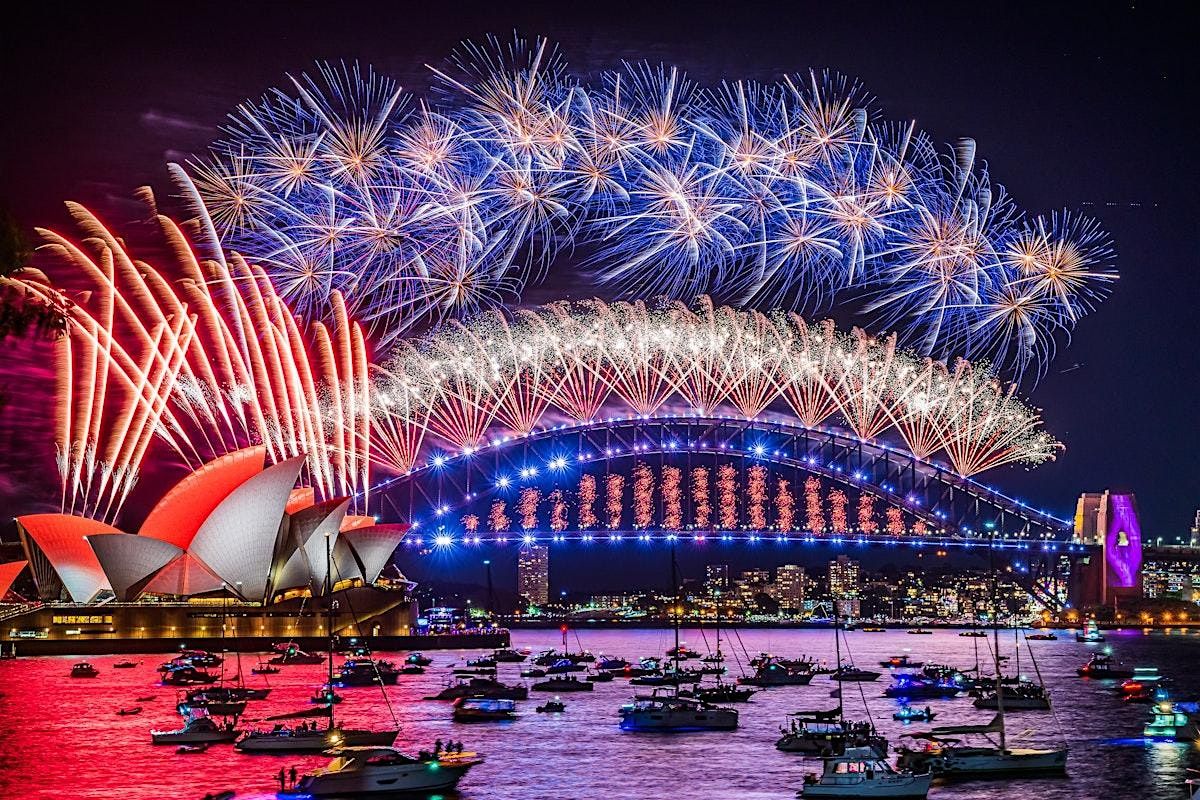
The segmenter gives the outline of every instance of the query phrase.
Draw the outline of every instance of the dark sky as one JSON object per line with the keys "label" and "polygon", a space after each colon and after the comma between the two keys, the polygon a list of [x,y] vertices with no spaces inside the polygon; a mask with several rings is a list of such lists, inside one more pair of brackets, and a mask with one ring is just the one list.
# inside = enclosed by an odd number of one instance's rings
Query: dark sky
{"label": "dark sky", "polygon": [[[169,194],[164,164],[204,149],[229,109],[321,59],[353,59],[372,64],[418,92],[429,82],[422,64],[441,62],[461,39],[519,32],[555,38],[577,74],[614,66],[623,58],[675,62],[704,83],[724,78],[774,79],[784,72],[829,67],[858,77],[891,119],[914,119],[939,142],[971,135],[997,180],[1031,213],[1078,207],[1099,217],[1116,242],[1121,278],[1110,301],[1081,324],[1033,395],[1053,433],[1069,446],[1057,462],[1031,471],[1012,469],[989,474],[986,480],[1066,517],[1080,491],[1110,487],[1136,490],[1149,537],[1185,534],[1200,499],[1197,410],[1200,387],[1194,326],[1200,304],[1195,127],[1197,25],[1180,4],[1016,4],[722,3],[707,10],[696,4],[565,3],[512,10],[495,1],[479,11],[467,3],[238,3],[126,5],[55,3],[8,18],[0,48],[4,123],[0,127],[0,200],[27,226],[69,227],[61,201],[73,198],[91,206],[118,227],[140,213],[129,202],[136,187],[148,183]],[[30,497],[0,477],[0,512],[25,512]]]}

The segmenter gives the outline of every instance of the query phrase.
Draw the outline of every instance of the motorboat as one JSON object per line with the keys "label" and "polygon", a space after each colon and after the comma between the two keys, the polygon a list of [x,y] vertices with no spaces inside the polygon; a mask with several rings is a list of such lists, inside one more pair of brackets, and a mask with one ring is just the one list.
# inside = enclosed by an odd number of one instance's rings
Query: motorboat
{"label": "motorboat", "polygon": [[557,698],[547,701],[543,704],[535,708],[536,712],[541,713],[561,713],[566,711],[565,704]]}
{"label": "motorboat", "polygon": [[1121,683],[1116,689],[1116,693],[1127,697],[1141,694],[1151,693],[1167,680],[1160,675],[1156,667],[1135,667],[1132,676]]}
{"label": "motorboat", "polygon": [[718,650],[716,653],[710,653],[704,656],[700,659],[703,663],[710,664],[723,664],[725,660],[724,654]]}
{"label": "motorboat", "polygon": [[[1065,773],[1068,751],[1066,747],[1041,749],[1008,747],[1005,740],[1003,715],[998,714],[986,725],[972,725],[937,727],[927,733],[908,734],[909,737],[923,741],[924,745],[918,748],[901,748],[898,763],[902,767],[918,772],[927,771],[935,775],[964,778],[979,777],[984,778],[1016,774]],[[963,737],[982,737],[986,744],[963,744]],[[999,735],[998,742],[991,738],[994,733]]]}
{"label": "motorboat", "polygon": [[490,678],[476,677],[466,681],[459,681],[447,686],[436,695],[424,698],[430,700],[453,700],[463,697],[475,697],[497,699],[525,700],[528,696],[528,688],[522,685],[509,686]]}
{"label": "motorboat", "polygon": [[75,678],[94,678],[99,676],[99,671],[89,662],[79,662],[72,666],[70,673],[70,677]]}
{"label": "motorboat", "polygon": [[614,674],[611,672],[605,672],[601,671],[601,672],[592,673],[585,676],[585,680],[592,683],[605,682],[610,682],[614,680]]}
{"label": "motorboat", "polygon": [[272,730],[248,731],[234,744],[237,751],[247,753],[281,753],[294,754],[319,753],[332,747],[347,746],[390,746],[398,734],[398,729],[376,731],[344,728],[339,726],[324,728],[307,724],[292,728],[277,724]]}
{"label": "motorboat", "polygon": [[194,713],[187,717],[183,728],[171,731],[151,730],[152,743],[156,745],[205,744],[234,742],[240,734],[231,721],[221,726],[206,714]]}
{"label": "motorboat", "polygon": [[923,667],[923,662],[913,661],[909,655],[904,654],[897,656],[892,656],[885,660],[879,662],[880,666],[890,669],[914,669]]}
{"label": "motorboat", "polygon": [[519,651],[509,648],[501,648],[493,651],[490,657],[493,662],[504,663],[522,663],[526,660],[527,656]]}
{"label": "motorboat", "polygon": [[576,672],[583,672],[588,669],[584,664],[575,662],[569,659],[562,659],[544,669],[547,675],[564,674]]}
{"label": "motorboat", "polygon": [[453,703],[453,721],[465,723],[503,721],[511,721],[517,719],[516,709],[514,700],[475,698],[460,698]]}
{"label": "motorboat", "polygon": [[1039,633],[1026,634],[1024,638],[1028,641],[1056,641],[1058,638],[1056,634],[1049,632],[1043,632]]}
{"label": "motorboat", "polygon": [[824,757],[822,773],[806,775],[799,795],[804,798],[907,798],[911,800],[927,798],[932,778],[930,774],[916,774],[910,770],[894,768],[887,759],[872,749],[851,747],[842,754]]}
{"label": "motorboat", "polygon": [[1175,703],[1169,699],[1165,690],[1159,689],[1156,693],[1154,705],[1150,708],[1150,718],[1143,728],[1144,739],[1159,741],[1192,741],[1200,736],[1200,727],[1196,724],[1200,716],[1200,703]]}
{"label": "motorboat", "polygon": [[293,642],[275,646],[276,655],[269,659],[268,664],[282,666],[305,665],[315,665],[324,663],[326,658],[318,654],[306,652]]}
{"label": "motorboat", "polygon": [[973,704],[978,709],[998,709],[1001,702],[1005,711],[1034,710],[1049,710],[1051,706],[1050,696],[1045,687],[1040,684],[1023,680],[1013,684],[1002,684],[998,689],[976,699]]}
{"label": "motorboat", "polygon": [[756,693],[756,689],[740,688],[735,684],[722,682],[712,686],[698,686],[691,690],[688,696],[709,703],[719,703],[746,702]]}
{"label": "motorboat", "polygon": [[270,694],[272,690],[268,688],[254,688],[242,686],[218,686],[189,690],[185,696],[188,702],[250,701],[265,700]]}
{"label": "motorboat", "polygon": [[468,660],[465,664],[469,667],[476,668],[485,668],[493,670],[497,667],[497,660],[488,656],[482,656],[475,659]]}
{"label": "motorboat", "polygon": [[665,655],[668,659],[677,660],[699,659],[701,655],[699,652],[686,646],[686,644],[681,644],[667,650]]}
{"label": "motorboat", "polygon": [[316,705],[328,705],[341,703],[344,699],[341,695],[337,694],[333,686],[326,684],[318,689],[315,694],[308,699],[310,703]]}
{"label": "motorboat", "polygon": [[937,713],[932,711],[927,705],[925,708],[914,708],[904,703],[893,715],[893,719],[904,723],[919,722],[928,722],[936,718]]}
{"label": "motorboat", "polygon": [[596,663],[596,669],[604,671],[617,671],[624,670],[632,666],[628,661],[623,658],[617,657],[607,657],[601,656]]}
{"label": "motorboat", "polygon": [[189,745],[179,745],[176,749],[176,754],[184,755],[195,754],[201,754],[207,752],[209,746],[206,742],[201,744]]}
{"label": "motorboat", "polygon": [[177,703],[177,710],[182,714],[201,709],[211,715],[229,717],[237,717],[244,713],[247,704],[245,700],[207,700],[199,698],[195,700],[182,700]]}
{"label": "motorboat", "polygon": [[799,668],[785,662],[777,660],[770,660],[759,665],[753,676],[743,676],[738,678],[739,684],[761,687],[768,687],[802,685],[806,685],[810,683],[815,673],[809,668]]}
{"label": "motorboat", "polygon": [[163,673],[161,680],[162,685],[171,686],[186,686],[216,683],[219,677],[191,666],[179,665]]}
{"label": "motorboat", "polygon": [[547,676],[547,670],[535,667],[531,667],[520,671],[519,676],[525,678],[543,678]]}
{"label": "motorboat", "polygon": [[223,662],[223,658],[208,651],[195,649],[184,649],[175,657],[174,661],[191,665],[192,667],[204,668],[220,666]]}
{"label": "motorboat", "polygon": [[886,755],[888,748],[887,739],[878,734],[871,723],[846,720],[840,707],[826,711],[804,711],[791,713],[788,726],[779,729],[782,735],[775,745],[778,750],[816,756],[840,755],[849,748],[870,748],[882,755]]}
{"label": "motorboat", "polygon": [[129,669],[137,667],[141,662],[127,661],[121,661],[113,664],[112,667],[115,669]]}
{"label": "motorboat", "polygon": [[282,671],[279,667],[266,664],[260,664],[252,668],[251,669],[251,673],[257,675],[271,675],[278,674]]}
{"label": "motorboat", "polygon": [[652,696],[639,698],[621,708],[619,712],[621,729],[630,731],[663,732],[715,731],[735,730],[738,724],[738,714],[736,710],[714,705],[693,699],[680,697],[668,691],[656,691]]}
{"label": "motorboat", "polygon": [[533,659],[532,663],[537,666],[548,667],[553,665],[564,659],[576,663],[594,663],[596,659],[594,655],[586,651],[575,653],[551,649],[546,650],[539,654]]}
{"label": "motorboat", "polygon": [[856,668],[851,665],[843,665],[829,675],[831,680],[842,682],[868,682],[877,680],[882,674],[876,671],[860,669]]}
{"label": "motorboat", "polygon": [[1076,641],[1087,643],[1101,643],[1105,641],[1105,636],[1101,633],[1095,620],[1088,620],[1085,624],[1083,632],[1076,633]]}
{"label": "motorboat", "polygon": [[920,628],[906,630],[906,633],[910,635],[932,635],[932,631],[928,629]]}
{"label": "motorboat", "polygon": [[961,684],[950,678],[930,678],[918,675],[902,674],[895,677],[894,681],[884,692],[884,696],[893,698],[916,699],[948,698],[957,696],[963,689]]}
{"label": "motorboat", "polygon": [[1134,675],[1134,670],[1122,666],[1120,662],[1115,661],[1110,655],[1099,653],[1094,653],[1087,663],[1076,670],[1077,674],[1081,677],[1096,679],[1116,679],[1125,680],[1132,679]]}
{"label": "motorboat", "polygon": [[883,633],[887,631],[887,628],[876,626],[871,626],[867,627],[860,628],[860,631],[866,633]]}
{"label": "motorboat", "polygon": [[988,635],[986,631],[980,630],[967,630],[959,633],[958,636],[962,637],[977,638],[986,638]]}
{"label": "motorboat", "polygon": [[414,664],[406,664],[400,668],[399,672],[403,675],[420,675],[425,673],[425,668],[422,666]]}
{"label": "motorboat", "polygon": [[385,660],[357,659],[347,659],[334,674],[332,684],[340,688],[351,687],[385,685],[396,685],[400,672],[393,663]]}
{"label": "motorboat", "polygon": [[432,664],[432,659],[419,652],[410,653],[403,662],[408,665],[412,665],[424,667]]}
{"label": "motorboat", "polygon": [[690,684],[698,684],[703,680],[704,674],[701,670],[669,669],[659,673],[644,675],[630,679],[630,684],[640,686],[678,686]]}
{"label": "motorboat", "polygon": [[594,683],[580,680],[573,676],[568,677],[551,677],[546,680],[533,684],[531,688],[535,691],[566,692],[593,691]]}
{"label": "motorboat", "polygon": [[453,789],[470,769],[484,760],[475,753],[410,756],[395,748],[374,746],[356,747],[341,746],[325,752],[334,758],[327,766],[304,774],[296,784],[295,794],[315,798],[330,797],[351,798],[405,794],[439,792]]}
{"label": "motorboat", "polygon": [[136,706],[129,708],[121,708],[115,713],[119,716],[126,716],[139,715],[143,710],[141,706]]}

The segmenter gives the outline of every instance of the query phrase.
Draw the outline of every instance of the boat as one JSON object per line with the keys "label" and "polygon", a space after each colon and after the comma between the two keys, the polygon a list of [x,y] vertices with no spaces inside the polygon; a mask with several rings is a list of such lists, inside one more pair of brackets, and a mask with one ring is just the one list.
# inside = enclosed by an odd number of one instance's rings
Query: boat
{"label": "boat", "polygon": [[872,748],[848,748],[843,754],[824,757],[822,773],[806,775],[799,795],[804,798],[906,798],[914,800],[927,798],[932,778],[930,774],[916,774],[911,770],[895,768]]}
{"label": "boat", "polygon": [[860,669],[848,664],[844,664],[834,671],[829,676],[830,680],[841,682],[868,682],[877,680],[882,674],[876,671]]}
{"label": "boat", "polygon": [[910,635],[931,635],[932,631],[927,629],[919,628],[906,630],[906,633]]}
{"label": "boat", "polygon": [[551,677],[546,680],[533,684],[531,688],[534,691],[568,692],[593,691],[594,683],[580,680],[573,676],[568,677]]}
{"label": "boat", "polygon": [[468,660],[466,663],[467,667],[478,668],[486,668],[494,671],[497,666],[497,660],[488,656],[482,656],[475,659]]}
{"label": "boat", "polygon": [[912,661],[909,655],[904,654],[897,656],[892,656],[885,660],[879,662],[880,666],[891,669],[905,669],[912,668],[914,669],[923,667],[923,662]]}
{"label": "boat", "polygon": [[382,685],[396,685],[400,672],[393,663],[385,660],[359,659],[347,659],[332,676],[331,684],[340,688]]}
{"label": "boat", "polygon": [[113,664],[112,667],[115,669],[129,669],[137,667],[141,662],[125,661],[121,661]]}
{"label": "boat", "polygon": [[187,702],[199,702],[246,701],[265,700],[270,694],[272,690],[268,688],[252,688],[239,685],[233,686],[219,686],[194,689],[187,692],[186,696]]}
{"label": "boat", "polygon": [[304,774],[297,783],[294,791],[296,795],[316,798],[327,797],[352,798],[447,791],[453,789],[470,769],[484,761],[477,753],[465,753],[411,756],[391,747],[353,747],[341,746],[325,752],[334,758],[327,766]]}
{"label": "boat", "polygon": [[247,704],[245,700],[216,700],[208,701],[199,699],[194,701],[182,700],[177,703],[177,709],[181,714],[185,714],[192,710],[197,710],[201,709],[211,715],[227,717],[237,717],[243,714]]}
{"label": "boat", "polygon": [[959,633],[958,636],[962,637],[983,638],[987,637],[987,632],[982,630],[967,630]]}
{"label": "boat", "polygon": [[176,754],[186,755],[189,754],[200,754],[206,752],[209,746],[206,742],[201,744],[189,745],[181,745],[176,748]]}
{"label": "boat", "polygon": [[871,633],[882,633],[887,632],[887,628],[883,627],[875,626],[871,626],[867,627],[864,627],[860,629],[862,632]]}
{"label": "boat", "polygon": [[586,675],[585,680],[592,683],[603,682],[610,682],[614,680],[614,674],[611,672],[598,672]]}
{"label": "boat", "polygon": [[268,663],[272,665],[284,666],[303,665],[318,665],[324,663],[326,659],[317,653],[308,653],[299,648],[294,642],[290,642],[275,646],[276,655],[269,659]]}
{"label": "boat", "polygon": [[547,701],[543,704],[535,708],[536,712],[541,713],[560,713],[565,712],[565,704],[557,698]]}
{"label": "boat", "polygon": [[308,699],[310,703],[316,705],[329,705],[343,702],[344,698],[336,692],[332,686],[326,684],[319,688],[316,693]]}
{"label": "boat", "polygon": [[250,673],[258,675],[271,675],[278,674],[282,671],[279,667],[266,664],[260,664],[252,668]]}
{"label": "boat", "polygon": [[195,649],[184,649],[173,659],[175,662],[187,664],[194,667],[203,668],[220,666],[223,662],[223,658],[208,651]]}
{"label": "boat", "polygon": [[677,660],[684,660],[701,658],[701,654],[697,651],[686,646],[686,644],[681,644],[667,650],[665,654],[668,659]]}
{"label": "boat", "polygon": [[140,714],[143,710],[141,706],[136,706],[129,708],[121,708],[115,713],[120,716],[131,716]]}
{"label": "boat", "polygon": [[1058,638],[1056,634],[1048,632],[1040,633],[1026,634],[1024,638],[1028,641],[1056,641]]}
{"label": "boat", "polygon": [[543,669],[535,667],[520,670],[519,676],[525,678],[543,678],[547,676],[547,671]]}
{"label": "boat", "polygon": [[503,663],[522,663],[526,660],[527,656],[519,651],[509,648],[501,648],[493,651],[490,657],[494,662]]}
{"label": "boat", "polygon": [[560,674],[566,674],[576,672],[583,672],[587,671],[587,667],[583,663],[578,663],[569,659],[561,659],[554,664],[549,666],[545,670],[545,674],[549,675]]}
{"label": "boat", "polygon": [[710,703],[747,702],[756,693],[756,689],[740,688],[735,684],[719,682],[713,686],[697,686],[686,695],[696,699]]}
{"label": "boat", "polygon": [[1093,643],[1101,643],[1105,641],[1105,637],[1099,630],[1097,623],[1090,619],[1086,621],[1083,632],[1076,634],[1076,642]]}
{"label": "boat", "polygon": [[424,667],[432,664],[432,659],[419,652],[412,652],[404,660],[404,664]]}
{"label": "boat", "polygon": [[1015,683],[1004,683],[990,693],[976,699],[973,704],[978,709],[999,709],[1001,701],[1006,711],[1029,710],[1048,710],[1052,707],[1049,693],[1043,685],[1030,681],[1020,680]]}
{"label": "boat", "polygon": [[702,663],[709,664],[723,664],[725,660],[724,654],[718,649],[716,653],[710,653],[704,656],[700,659]]}
{"label": "boat", "polygon": [[1192,741],[1200,737],[1200,727],[1196,724],[1200,717],[1200,703],[1175,703],[1170,700],[1165,690],[1160,688],[1155,693],[1155,702],[1150,711],[1150,718],[1143,728],[1144,739],[1158,741]]}
{"label": "boat", "polygon": [[1151,693],[1167,680],[1160,675],[1156,667],[1135,667],[1132,676],[1117,686],[1116,694],[1128,696],[1143,694],[1147,692]]}
{"label": "boat", "polygon": [[602,655],[596,663],[596,669],[604,671],[619,671],[624,670],[632,666],[628,661],[623,658],[617,657],[606,657]]}
{"label": "boat", "polygon": [[424,698],[428,700],[453,700],[463,697],[475,697],[495,699],[502,699],[523,700],[527,699],[529,689],[522,685],[508,686],[492,678],[476,677],[465,681],[461,680],[446,686],[438,694]]}
{"label": "boat", "polygon": [[89,662],[77,662],[71,669],[70,673],[70,677],[75,678],[94,678],[99,676],[99,671]]}
{"label": "boat", "polygon": [[154,695],[149,695],[147,696],[141,696],[134,698],[138,702],[151,702],[157,699]]}
{"label": "boat", "polygon": [[412,664],[406,664],[398,671],[403,675],[420,675],[425,673],[425,669],[423,666]]}
{"label": "boat", "polygon": [[886,738],[878,734],[871,722],[855,722],[844,719],[840,698],[838,707],[827,711],[802,711],[789,714],[789,725],[780,729],[782,736],[774,743],[777,750],[815,756],[840,755],[850,748],[866,747],[882,755],[887,754],[888,744]]}
{"label": "boat", "polygon": [[622,707],[619,712],[621,729],[629,731],[658,732],[723,731],[736,729],[739,720],[737,711],[690,698],[680,697],[669,689],[658,689],[649,697],[636,698],[633,702]]}
{"label": "boat", "polygon": [[[961,778],[985,778],[1018,774],[1049,774],[1065,772],[1068,752],[1067,747],[1042,749],[1026,748],[1009,748],[1005,741],[1003,717],[999,713],[986,725],[947,726],[924,733],[906,735],[925,741],[924,747],[914,749],[901,748],[898,762],[900,766],[918,771],[928,771],[934,775]],[[984,745],[962,744],[962,737],[981,736],[988,742]],[[992,740],[991,734],[999,734],[999,742]]]}
{"label": "boat", "polygon": [[767,687],[806,685],[810,683],[815,674],[812,669],[795,667],[782,661],[772,660],[758,666],[754,675],[739,677],[736,681],[740,684],[766,688]]}
{"label": "boat", "polygon": [[1127,680],[1134,678],[1134,670],[1122,666],[1120,662],[1115,661],[1111,655],[1099,653],[1093,653],[1090,659],[1087,663],[1076,670],[1078,676],[1096,679],[1114,679]]}
{"label": "boat", "polygon": [[161,685],[172,686],[186,686],[216,683],[219,677],[191,666],[179,665],[163,673],[161,680]]}
{"label": "boat", "polygon": [[893,714],[893,719],[905,723],[931,721],[938,715],[927,706],[923,709],[919,708],[913,708],[907,704],[903,704],[900,709]]}
{"label": "boat", "polygon": [[895,677],[894,681],[884,692],[884,696],[893,698],[914,699],[950,698],[958,695],[963,689],[962,685],[952,679],[942,678],[931,678],[918,675],[902,674]]}
{"label": "boat", "polygon": [[501,721],[511,721],[517,719],[514,700],[500,699],[472,698],[460,698],[454,702],[452,718],[457,722],[467,723]]}
{"label": "boat", "polygon": [[151,742],[156,745],[179,744],[205,744],[234,742],[241,734],[230,721],[221,726],[205,713],[194,712],[186,716],[184,728],[171,731],[151,730]]}

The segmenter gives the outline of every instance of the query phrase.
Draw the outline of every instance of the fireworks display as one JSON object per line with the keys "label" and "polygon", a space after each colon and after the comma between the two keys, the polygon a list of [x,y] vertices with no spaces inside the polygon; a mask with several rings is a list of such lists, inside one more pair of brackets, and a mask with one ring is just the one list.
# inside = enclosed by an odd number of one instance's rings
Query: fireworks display
{"label": "fireworks display", "polygon": [[[1107,237],[1093,221],[1067,213],[1026,216],[992,180],[967,139],[943,154],[914,124],[885,121],[855,82],[834,74],[792,74],[773,84],[732,81],[712,90],[696,86],[674,67],[630,63],[587,84],[569,75],[561,58],[544,40],[465,46],[436,76],[436,96],[415,103],[392,81],[360,66],[326,66],[237,109],[211,154],[189,166],[222,242],[264,266],[279,293],[302,317],[326,316],[335,291],[384,347],[415,329],[519,297],[525,283],[541,278],[559,254],[581,258],[604,290],[641,298],[660,294],[687,301],[704,292],[743,307],[783,307],[803,311],[851,305],[923,356],[986,358],[1011,375],[1040,374],[1060,339],[1107,294],[1115,276]],[[564,402],[592,399],[583,374],[566,375]],[[711,401],[710,387],[699,380],[678,385],[699,409]],[[737,402],[752,407],[766,383],[737,385]]]}
{"label": "fireworks display", "polygon": [[[840,420],[858,437],[869,441],[887,432],[899,436],[919,459],[942,453],[959,475],[969,476],[1008,462],[1036,464],[1053,457],[1060,445],[1041,429],[1040,417],[985,367],[960,361],[952,367],[897,349],[894,337],[877,340],[858,330],[843,334],[827,323],[812,325],[793,313],[770,316],[713,305],[704,297],[695,311],[675,302],[652,309],[641,303],[562,303],[510,317],[494,310],[464,323],[452,322],[420,341],[409,342],[374,374],[373,388],[379,435],[413,443],[426,428],[453,449],[469,452],[498,436],[527,433],[536,425],[552,424],[551,411],[588,423],[615,412],[652,415],[671,402],[705,414],[722,405],[750,419],[772,406],[790,410],[809,428]],[[401,448],[380,441],[375,449],[393,453]],[[565,375],[575,376],[571,393],[563,393]]]}
{"label": "fireworks display", "polygon": [[[276,294],[266,273],[235,255],[226,258],[217,247],[194,247],[181,227],[163,215],[155,218],[172,259],[171,269],[161,271],[140,260],[85,207],[68,204],[83,236],[79,242],[43,229],[46,270],[24,269],[17,278],[34,296],[66,308],[68,334],[57,340],[58,405],[55,441],[63,510],[100,519],[114,519],[136,481],[152,438],[159,438],[189,469],[252,443],[263,443],[272,462],[307,454],[307,480],[327,497],[358,492],[364,508],[367,500],[371,418],[365,341],[360,327],[349,319],[339,294],[331,294],[332,325],[314,324],[306,331]],[[55,289],[50,277],[61,270],[78,290]],[[208,220],[202,217],[198,229],[203,242]]]}

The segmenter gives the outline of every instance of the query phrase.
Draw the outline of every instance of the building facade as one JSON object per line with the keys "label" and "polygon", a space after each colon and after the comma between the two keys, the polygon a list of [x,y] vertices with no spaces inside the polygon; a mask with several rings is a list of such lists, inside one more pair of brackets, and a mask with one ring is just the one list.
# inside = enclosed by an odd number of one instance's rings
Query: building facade
{"label": "building facade", "polygon": [[856,617],[860,615],[861,610],[860,589],[861,591],[859,562],[852,560],[848,555],[839,555],[836,559],[830,562],[828,575],[830,595],[837,613],[842,616]]}
{"label": "building facade", "polygon": [[517,592],[528,604],[539,607],[547,605],[549,598],[549,547],[537,545],[523,546],[518,554],[517,569]]}

